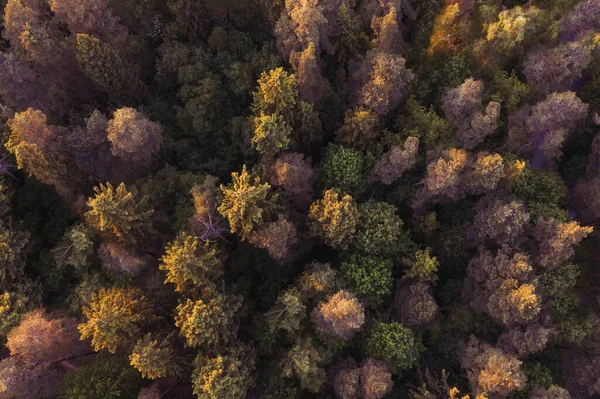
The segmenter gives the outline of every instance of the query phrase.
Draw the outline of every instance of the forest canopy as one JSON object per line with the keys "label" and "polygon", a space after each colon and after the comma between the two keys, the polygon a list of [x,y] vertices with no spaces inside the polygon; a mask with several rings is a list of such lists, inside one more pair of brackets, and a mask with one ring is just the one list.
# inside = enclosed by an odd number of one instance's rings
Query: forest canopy
{"label": "forest canopy", "polygon": [[600,242],[595,230],[600,221],[600,0],[0,0],[0,127],[0,399],[186,399],[580,399],[600,397]]}

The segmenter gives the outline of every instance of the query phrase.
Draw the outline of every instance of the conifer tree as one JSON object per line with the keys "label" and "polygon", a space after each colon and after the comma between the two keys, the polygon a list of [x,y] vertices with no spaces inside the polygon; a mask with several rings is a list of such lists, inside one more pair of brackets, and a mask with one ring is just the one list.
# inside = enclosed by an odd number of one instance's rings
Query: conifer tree
{"label": "conifer tree", "polygon": [[358,215],[358,211],[353,199],[348,195],[336,190],[328,190],[323,193],[323,198],[314,202],[310,206],[309,215],[312,234],[319,236],[325,243],[335,248],[340,247],[342,248],[347,247],[349,238],[350,240],[356,231]]}
{"label": "conifer tree", "polygon": [[260,178],[249,174],[245,165],[244,165],[241,173],[232,172],[232,184],[228,186],[221,185],[220,187],[223,194],[223,198],[218,210],[221,214],[229,220],[230,229],[232,233],[239,233],[244,240],[256,227],[260,226],[273,208],[276,195],[270,195],[270,185],[267,183],[261,183]]}
{"label": "conifer tree", "polygon": [[130,104],[138,102],[140,97],[145,96],[146,88],[140,78],[138,68],[129,64],[114,50],[108,45],[97,38],[88,34],[81,33],[76,35],[76,46],[77,60],[81,69],[98,87],[98,88],[106,93],[117,102]]}
{"label": "conifer tree", "polygon": [[178,236],[173,242],[169,243],[159,265],[160,269],[165,271],[167,276],[165,282],[175,284],[174,288],[176,292],[184,292],[190,287],[210,288],[214,287],[214,282],[223,274],[220,252],[214,245],[208,242],[202,243],[197,238],[182,232]]}
{"label": "conifer tree", "polygon": [[215,350],[221,345],[227,344],[235,333],[234,314],[239,309],[240,304],[236,297],[229,297],[216,293],[207,298],[194,301],[188,298],[177,306],[175,320],[175,325],[180,329],[180,333],[184,338],[188,346],[200,348],[206,350]]}
{"label": "conifer tree", "polygon": [[102,233],[108,234],[123,243],[130,244],[138,244],[140,240],[153,234],[154,231],[151,226],[150,217],[153,213],[153,210],[148,210],[147,205],[148,198],[146,196],[137,202],[132,192],[128,191],[124,183],[119,184],[116,189],[110,183],[106,183],[94,188],[96,195],[88,200],[88,205],[90,209],[85,213],[86,222],[91,227]]}
{"label": "conifer tree", "polygon": [[90,301],[82,310],[86,320],[78,326],[82,339],[91,338],[92,345],[96,351],[106,349],[114,354],[119,346],[130,343],[137,338],[141,331],[141,326],[149,321],[149,316],[152,310],[149,302],[141,293],[139,289],[131,288],[120,288],[114,287],[109,289],[102,289],[91,297]]}
{"label": "conifer tree", "polygon": [[135,344],[132,354],[129,356],[131,366],[137,369],[141,374],[143,378],[152,379],[162,378],[171,375],[175,372],[173,365],[174,359],[172,350],[168,347],[168,343],[164,341],[159,341],[153,338],[151,334],[147,334]]}

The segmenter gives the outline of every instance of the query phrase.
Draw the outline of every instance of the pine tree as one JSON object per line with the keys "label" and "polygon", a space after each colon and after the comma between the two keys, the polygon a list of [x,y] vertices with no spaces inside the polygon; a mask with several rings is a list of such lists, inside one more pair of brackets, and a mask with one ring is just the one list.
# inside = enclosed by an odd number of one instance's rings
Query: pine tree
{"label": "pine tree", "polygon": [[151,334],[147,334],[135,344],[132,354],[129,356],[131,366],[137,369],[141,374],[143,378],[152,379],[163,378],[174,374],[175,370],[173,365],[174,361],[174,355],[167,342],[154,339]]}
{"label": "pine tree", "polygon": [[200,299],[194,301],[188,298],[177,306],[175,320],[175,325],[180,329],[180,333],[185,339],[186,344],[191,347],[196,347],[205,350],[215,350],[221,346],[227,344],[231,339],[236,330],[234,322],[234,315],[241,305],[236,297],[229,297],[219,294],[214,294],[208,298]]}
{"label": "pine tree", "polygon": [[138,244],[141,239],[151,236],[154,232],[151,226],[150,217],[154,212],[146,207],[148,197],[144,197],[137,203],[133,193],[128,191],[124,183],[119,184],[116,189],[109,183],[106,183],[94,188],[96,195],[88,200],[88,205],[90,209],[85,214],[87,224],[98,231],[109,235],[126,244]]}
{"label": "pine tree", "polygon": [[90,301],[82,310],[86,320],[78,326],[82,339],[91,338],[92,345],[96,351],[105,349],[114,354],[118,347],[131,342],[137,338],[141,331],[141,326],[149,321],[149,316],[151,312],[151,305],[138,289],[113,287],[109,289],[102,289],[91,297]]}
{"label": "pine tree", "polygon": [[222,276],[223,268],[220,252],[215,245],[208,242],[202,243],[196,237],[190,236],[182,232],[178,236],[173,242],[169,243],[159,265],[160,269],[165,271],[167,276],[165,282],[175,284],[174,288],[176,292],[185,292],[189,287],[213,288],[216,280]]}
{"label": "pine tree", "polygon": [[144,96],[146,92],[146,88],[139,75],[139,70],[134,66],[129,64],[114,50],[108,45],[97,38],[88,34],[81,33],[76,35],[77,59],[82,70],[98,87],[101,90],[108,94],[116,103],[125,103],[130,104],[138,102],[140,97]]}
{"label": "pine tree", "polygon": [[335,248],[342,248],[347,247],[348,243],[356,231],[358,215],[358,211],[355,203],[352,197],[337,190],[328,190],[323,193],[323,198],[314,202],[311,205],[309,212],[310,223],[312,234],[318,236],[327,244]]}
{"label": "pine tree", "polygon": [[244,240],[254,229],[262,224],[264,219],[274,207],[274,202],[276,195],[270,195],[270,185],[267,183],[261,183],[260,178],[249,174],[245,165],[241,173],[232,172],[232,184],[228,186],[220,186],[223,196],[220,206],[218,207],[218,211],[229,220],[231,232],[240,234]]}

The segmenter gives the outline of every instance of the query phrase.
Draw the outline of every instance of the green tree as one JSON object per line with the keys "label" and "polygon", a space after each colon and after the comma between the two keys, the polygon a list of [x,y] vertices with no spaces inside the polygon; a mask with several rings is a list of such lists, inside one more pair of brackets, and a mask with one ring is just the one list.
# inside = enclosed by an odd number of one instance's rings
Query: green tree
{"label": "green tree", "polygon": [[219,212],[229,220],[231,232],[238,233],[244,238],[256,228],[263,223],[263,220],[274,207],[274,201],[277,195],[270,195],[270,185],[267,183],[261,183],[259,177],[250,175],[244,164],[241,174],[235,172],[231,174],[233,182],[228,186],[221,185],[220,187],[223,194],[223,198],[219,207],[217,208]]}
{"label": "green tree", "polygon": [[406,232],[402,230],[403,222],[396,213],[396,207],[385,202],[377,202],[373,200],[369,201],[358,206],[358,212],[359,214],[356,233],[354,236],[353,244],[359,250],[368,254],[378,255],[390,255],[397,252],[405,252],[410,245],[410,240]]}
{"label": "green tree", "polygon": [[359,295],[364,295],[375,302],[379,302],[382,297],[390,294],[392,286],[392,261],[388,259],[371,256],[366,256],[355,254],[341,264],[340,271],[349,289],[353,292]]}
{"label": "green tree", "polygon": [[271,331],[274,331],[280,328],[294,334],[300,331],[302,323],[306,317],[306,306],[303,302],[301,293],[294,287],[283,292],[277,299],[275,303],[265,315]]}
{"label": "green tree", "polygon": [[97,355],[93,362],[84,366],[71,371],[67,373],[62,383],[60,391],[60,397],[67,399],[79,399],[83,398],[96,399],[110,399],[114,398],[127,399],[136,399],[143,383],[142,377],[138,371],[130,367],[126,358],[104,354]]}
{"label": "green tree", "polygon": [[336,188],[351,194],[355,194],[363,191],[365,183],[364,163],[362,153],[342,146],[330,145],[327,149],[321,166],[320,177],[323,187],[327,189]]}
{"label": "green tree", "polygon": [[323,198],[312,203],[309,212],[309,221],[312,234],[319,237],[327,244],[335,248],[344,248],[348,246],[348,242],[352,237],[356,231],[358,215],[358,210],[352,197],[338,190],[332,189],[323,192]]}
{"label": "green tree", "polygon": [[386,362],[395,372],[410,369],[417,360],[422,349],[422,344],[412,331],[401,324],[393,322],[389,323],[377,322],[369,329],[364,345],[364,350],[367,355]]}
{"label": "green tree", "polygon": [[113,287],[108,289],[102,289],[97,293],[92,295],[89,303],[83,307],[82,311],[86,321],[80,324],[78,328],[81,334],[81,339],[91,338],[92,345],[96,351],[105,349],[114,354],[118,347],[131,342],[138,337],[141,331],[141,326],[149,321],[152,310],[151,305],[138,289]]}
{"label": "green tree", "polygon": [[52,250],[57,266],[61,267],[68,266],[72,267],[78,275],[85,275],[91,263],[94,250],[94,243],[90,237],[90,233],[84,224],[78,224],[65,233],[58,246]]}
{"label": "green tree", "polygon": [[234,314],[242,304],[234,297],[229,297],[219,294],[213,294],[210,298],[193,301],[188,298],[177,306],[175,320],[175,325],[180,329],[180,333],[185,339],[188,346],[200,348],[204,350],[216,349],[221,345],[227,344],[235,333],[236,329],[234,321]]}
{"label": "green tree", "polygon": [[130,244],[138,244],[141,239],[155,233],[151,226],[150,216],[153,214],[153,210],[148,210],[146,205],[149,198],[145,196],[138,203],[133,193],[128,191],[124,183],[119,184],[116,189],[109,183],[106,183],[94,188],[95,194],[94,198],[89,198],[88,205],[90,209],[85,214],[86,221],[88,225],[102,233],[107,233],[123,243]]}
{"label": "green tree", "polygon": [[137,342],[133,349],[132,353],[129,357],[130,361],[130,365],[139,371],[143,378],[152,379],[162,378],[175,373],[174,363],[174,356],[173,352],[166,341],[159,341],[153,338],[151,334],[147,334]]}
{"label": "green tree", "polygon": [[173,242],[169,243],[159,265],[160,269],[166,272],[167,277],[164,283],[171,283],[175,285],[175,291],[179,292],[183,292],[190,287],[210,288],[214,286],[214,281],[222,276],[223,270],[220,252],[215,245],[208,242],[203,243],[197,238],[181,232]]}

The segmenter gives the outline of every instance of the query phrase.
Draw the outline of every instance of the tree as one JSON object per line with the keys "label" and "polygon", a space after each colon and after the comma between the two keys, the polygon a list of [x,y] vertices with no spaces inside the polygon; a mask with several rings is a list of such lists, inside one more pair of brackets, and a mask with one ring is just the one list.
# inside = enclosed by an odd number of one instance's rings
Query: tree
{"label": "tree", "polygon": [[351,76],[350,81],[357,86],[351,92],[353,105],[364,106],[372,110],[380,117],[386,114],[399,105],[406,95],[406,87],[413,77],[413,73],[405,67],[406,60],[398,55],[390,54],[377,50],[370,50],[361,64],[360,67],[353,70]]}
{"label": "tree", "polygon": [[498,251],[495,256],[490,252],[482,252],[470,261],[467,270],[468,275],[465,285],[464,293],[472,308],[479,312],[487,312],[496,321],[505,325],[510,326],[531,321],[540,311],[540,296],[538,290],[538,281],[535,279],[529,257],[521,253],[515,252],[505,246]]}
{"label": "tree", "polygon": [[296,153],[287,153],[276,159],[273,165],[269,170],[270,181],[276,186],[281,186],[286,192],[294,203],[300,208],[304,208],[310,203],[313,194],[314,172],[309,158],[305,158],[304,154]]}
{"label": "tree", "polygon": [[168,343],[164,341],[159,341],[153,338],[151,334],[145,334],[136,344],[133,349],[132,353],[129,357],[131,366],[138,370],[141,374],[143,378],[150,379],[154,379],[166,377],[174,373],[173,365],[174,359],[173,351],[168,347]]}
{"label": "tree", "polygon": [[478,341],[475,337],[471,336],[466,346],[461,362],[462,366],[466,369],[470,384],[473,390],[478,394],[482,393],[493,394],[504,397],[514,390],[518,390],[525,386],[526,381],[526,377],[521,369],[522,362],[517,359],[515,355],[506,353],[499,349],[485,343]]}
{"label": "tree", "polygon": [[561,158],[563,144],[576,128],[578,123],[587,116],[589,107],[580,100],[574,92],[567,91],[562,93],[553,93],[532,107],[526,107],[518,110],[509,117],[509,144],[512,149],[521,151],[525,149],[533,152],[542,158],[539,162],[544,160],[551,161]]}
{"label": "tree", "polygon": [[234,322],[234,315],[241,305],[237,298],[214,293],[211,297],[194,301],[188,298],[177,306],[175,320],[175,325],[180,329],[180,333],[189,347],[194,347],[206,350],[215,350],[221,346],[228,343],[231,339],[236,330]]}
{"label": "tree", "polygon": [[279,215],[277,221],[265,224],[252,233],[248,237],[248,242],[260,248],[266,249],[274,260],[281,264],[285,263],[291,260],[293,256],[292,249],[293,245],[297,242],[296,229],[293,224],[286,219],[284,215]]}
{"label": "tree", "polygon": [[518,244],[522,240],[522,236],[529,221],[530,217],[523,202],[509,197],[505,197],[494,194],[489,194],[477,202],[476,209],[476,214],[472,225],[468,233],[468,237],[476,243],[482,243],[489,239],[495,240],[501,244],[514,245]]}
{"label": "tree", "polygon": [[274,201],[277,195],[270,195],[270,185],[267,183],[261,183],[260,178],[249,174],[244,164],[241,174],[233,172],[232,177],[233,183],[229,186],[220,186],[223,196],[220,206],[216,209],[229,220],[231,232],[240,234],[244,240],[256,227],[263,223],[263,220],[274,207]]}
{"label": "tree", "polygon": [[15,358],[30,368],[63,360],[79,355],[89,351],[89,346],[85,343],[79,342],[79,335],[77,331],[77,323],[75,319],[67,317],[61,318],[52,318],[42,309],[37,309],[24,315],[21,320],[19,325],[11,330],[7,335],[6,347],[10,352],[11,357]]}
{"label": "tree", "polygon": [[385,202],[378,202],[370,200],[365,203],[359,205],[358,210],[359,214],[356,234],[354,235],[353,244],[357,249],[367,254],[378,255],[391,255],[397,252],[404,252],[410,244],[410,239],[407,234],[402,230],[403,222],[396,213],[396,207]]}
{"label": "tree", "polygon": [[438,312],[438,306],[430,291],[430,286],[424,283],[416,283],[409,285],[399,286],[395,293],[394,302],[394,307],[399,321],[404,325],[411,328],[425,327],[431,324]]}
{"label": "tree", "polygon": [[574,254],[574,246],[594,231],[592,226],[580,226],[578,222],[574,221],[566,223],[561,223],[555,220],[542,217],[539,220],[533,231],[534,238],[538,245],[538,264],[549,269],[555,269],[567,263]]}
{"label": "tree", "polygon": [[365,399],[381,399],[387,394],[393,391],[394,383],[388,366],[382,362],[372,358],[368,358],[361,363],[360,372],[360,381],[362,397]]}
{"label": "tree", "polygon": [[194,389],[194,393],[200,399],[211,399],[215,398],[232,399],[241,399],[245,397],[248,390],[255,385],[255,379],[254,375],[255,365],[254,355],[250,349],[244,346],[238,344],[237,346],[230,349],[226,352],[213,357],[198,355],[195,361],[195,367],[192,377],[192,382]]}
{"label": "tree", "polygon": [[141,331],[141,326],[149,321],[149,317],[152,311],[151,305],[138,289],[113,287],[108,289],[102,289],[97,293],[93,294],[89,303],[81,309],[86,320],[78,326],[82,339],[90,338],[95,351],[105,349],[114,354],[118,347],[130,343],[137,338]]}
{"label": "tree", "polygon": [[147,167],[150,163],[152,155],[158,154],[162,140],[162,128],[158,124],[151,121],[135,109],[131,108],[119,108],[113,114],[113,118],[107,123],[107,137],[111,145],[111,151],[113,155],[129,162],[137,167],[142,168]]}
{"label": "tree", "polygon": [[378,117],[370,109],[363,107],[356,107],[345,112],[344,124],[336,133],[336,141],[343,145],[359,149],[363,149],[368,144],[379,136],[378,121]]}
{"label": "tree", "polygon": [[253,118],[255,126],[254,135],[252,138],[253,147],[262,155],[267,156],[274,156],[283,151],[287,150],[290,144],[290,137],[292,132],[292,128],[285,120],[281,114],[266,115],[262,114]]}
{"label": "tree", "polygon": [[321,166],[320,177],[322,183],[325,188],[336,188],[351,194],[364,189],[364,166],[363,157],[360,152],[342,146],[330,145],[327,149]]}
{"label": "tree", "polygon": [[469,169],[464,177],[467,193],[474,195],[484,194],[492,191],[496,189],[501,179],[505,178],[505,167],[503,159],[499,153],[489,154],[481,151],[470,164]]}
{"label": "tree", "polygon": [[408,137],[404,144],[404,149],[397,145],[392,145],[389,150],[382,157],[375,166],[372,173],[373,180],[380,181],[384,184],[389,185],[401,177],[409,169],[416,163],[416,159],[419,146],[419,139],[414,137]]}
{"label": "tree", "polygon": [[544,349],[555,331],[552,329],[536,323],[528,323],[525,328],[517,326],[503,332],[498,339],[498,346],[507,352],[514,352],[520,357],[526,356],[535,353],[539,352]]}
{"label": "tree", "polygon": [[404,258],[404,264],[410,268],[405,272],[404,279],[412,279],[422,283],[430,283],[435,284],[438,279],[437,274],[439,263],[436,256],[431,256],[431,248],[427,248],[424,250],[417,250],[415,253],[413,258]]}
{"label": "tree", "polygon": [[349,289],[353,292],[359,295],[365,295],[371,300],[377,303],[381,300],[383,296],[390,294],[392,283],[392,262],[388,259],[371,256],[365,256],[354,254],[347,260],[342,263],[340,267],[340,271]]}
{"label": "tree", "polygon": [[537,90],[540,94],[547,95],[556,92],[564,92],[572,89],[573,84],[582,77],[583,71],[588,65],[592,59],[591,54],[591,48],[583,42],[572,42],[562,44],[554,48],[546,49],[541,49],[529,52],[524,61],[524,72],[529,84]]}
{"label": "tree", "polygon": [[68,266],[72,267],[78,274],[85,275],[90,265],[93,254],[93,250],[94,244],[90,237],[88,229],[82,224],[78,224],[65,233],[58,246],[52,250],[57,266],[61,267]]}
{"label": "tree", "polygon": [[104,268],[120,276],[129,277],[134,277],[139,275],[143,270],[149,266],[149,260],[147,255],[140,251],[113,241],[114,242],[102,243],[99,247],[97,253],[98,257],[102,262]]}
{"label": "tree", "polygon": [[442,98],[442,107],[445,113],[452,122],[458,127],[457,136],[458,142],[465,148],[472,149],[481,143],[485,138],[496,130],[497,125],[497,121],[500,115],[500,104],[495,102],[489,102],[486,107],[484,113],[480,110],[483,106],[483,94],[484,86],[483,81],[470,78],[456,88],[447,89]]}
{"label": "tree", "polygon": [[332,269],[330,264],[324,264],[313,262],[306,266],[304,271],[299,278],[298,285],[300,290],[306,297],[311,298],[333,294],[337,285],[336,278],[336,271]]}
{"label": "tree", "polygon": [[221,277],[223,272],[222,257],[219,250],[215,245],[208,242],[202,243],[197,238],[181,232],[173,242],[169,243],[159,265],[160,269],[166,272],[165,283],[172,283],[176,292],[184,292],[191,287],[208,288],[212,288],[216,280]]}
{"label": "tree", "polygon": [[[131,398],[135,398],[143,385],[143,381],[139,372],[129,366],[127,359],[122,357],[109,355],[103,353],[96,356],[92,362],[79,368],[72,370],[67,374],[62,382],[59,396],[68,399],[76,399],[85,397],[91,399],[113,399],[126,397]],[[123,395],[127,392],[127,396]]]}
{"label": "tree", "polygon": [[144,197],[137,203],[133,192],[128,191],[124,183],[119,184],[116,189],[108,182],[94,188],[95,194],[94,198],[89,198],[87,204],[90,209],[85,214],[86,222],[91,227],[102,233],[106,233],[123,243],[128,244],[137,244],[141,239],[152,235],[154,231],[151,226],[150,217],[153,213],[153,210],[148,210],[146,205],[148,197]]}
{"label": "tree", "polygon": [[291,112],[297,103],[298,99],[297,83],[295,75],[290,75],[282,68],[278,68],[262,73],[258,82],[258,89],[253,94],[253,101],[252,108],[255,115],[268,115],[281,114],[285,116],[286,120],[290,120]]}
{"label": "tree", "polygon": [[309,212],[309,221],[312,234],[318,236],[327,244],[335,248],[342,248],[347,247],[348,243],[356,231],[358,215],[358,211],[355,203],[352,197],[338,190],[329,189],[323,193],[323,198],[312,203]]}
{"label": "tree", "polygon": [[364,309],[361,303],[351,293],[342,290],[328,298],[326,302],[322,302],[315,308],[311,314],[311,318],[318,331],[328,334],[340,339],[347,340],[353,337],[361,328],[365,320]]}
{"label": "tree", "polygon": [[456,201],[464,196],[461,175],[467,164],[467,151],[460,149],[451,149],[443,152],[442,157],[435,161],[430,162],[427,166],[427,174],[424,180],[424,187],[418,191],[413,202],[413,208],[417,209],[422,207],[424,203],[429,201],[440,202],[444,200]]}
{"label": "tree", "polygon": [[321,68],[317,50],[314,43],[309,43],[307,47],[299,53],[292,53],[290,56],[290,62],[294,67],[297,72],[297,76],[298,90],[300,99],[312,104],[316,103],[321,97],[322,93],[323,79],[321,75]]}
{"label": "tree", "polygon": [[67,25],[72,34],[84,33],[94,36],[103,41],[113,44],[117,44],[123,41],[127,34],[127,30],[112,13],[112,12],[107,0],[95,1],[85,1],[81,3],[68,0],[50,0],[50,7],[56,18]]}
{"label": "tree", "polygon": [[393,322],[390,323],[376,322],[370,329],[367,334],[364,346],[364,350],[367,356],[383,361],[389,365],[393,372],[399,372],[411,368],[418,358],[421,350],[421,343],[414,335],[412,331],[401,324]]}
{"label": "tree", "polygon": [[320,392],[326,379],[326,372],[321,366],[325,359],[325,354],[315,346],[310,339],[300,339],[286,354],[281,364],[283,375],[286,377],[297,377],[300,381],[300,387],[314,393]]}
{"label": "tree", "polygon": [[108,45],[97,38],[87,34],[76,34],[76,50],[77,60],[81,69],[95,84],[98,88],[108,94],[117,103],[135,103],[146,94],[147,89],[140,78],[139,67],[128,64],[119,54]]}
{"label": "tree", "polygon": [[556,385],[552,385],[547,389],[540,387],[536,387],[533,391],[530,398],[533,399],[571,399],[571,396],[568,391]]}
{"label": "tree", "polygon": [[306,317],[306,306],[303,302],[303,299],[300,291],[295,288],[290,288],[279,295],[275,303],[265,315],[271,331],[275,331],[278,329],[283,329],[291,334],[295,334],[299,332],[301,328],[301,325]]}
{"label": "tree", "polygon": [[371,26],[377,37],[377,45],[378,49],[386,53],[399,53],[400,48],[403,46],[403,41],[399,23],[399,16],[397,15],[397,11],[395,7],[391,7],[388,13],[382,17],[374,16],[371,22]]}
{"label": "tree", "polygon": [[24,170],[29,175],[34,177],[43,183],[55,186],[58,192],[64,195],[69,193],[69,176],[67,172],[67,159],[63,154],[58,140],[59,132],[58,128],[46,124],[46,115],[40,111],[29,108],[24,111],[16,114],[8,123],[11,130],[11,135],[5,146],[15,157],[19,168]]}
{"label": "tree", "polygon": [[534,6],[528,7],[522,7],[518,5],[509,9],[501,11],[498,15],[498,21],[487,25],[486,38],[490,49],[495,52],[509,55],[522,45],[521,43],[531,34],[536,31],[537,23],[537,18],[540,14],[540,9]]}

